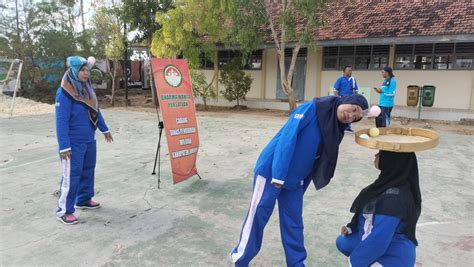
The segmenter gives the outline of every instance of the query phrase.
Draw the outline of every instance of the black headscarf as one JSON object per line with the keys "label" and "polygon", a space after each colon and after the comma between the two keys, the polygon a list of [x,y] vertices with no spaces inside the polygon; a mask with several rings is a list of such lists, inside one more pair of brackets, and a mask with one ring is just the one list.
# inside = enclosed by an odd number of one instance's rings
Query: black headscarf
{"label": "black headscarf", "polygon": [[367,187],[362,190],[354,201],[351,208],[351,212],[356,213],[352,221],[350,227],[357,227],[357,215],[363,213],[368,213],[388,215],[400,218],[406,225],[403,233],[416,245],[418,245],[415,234],[417,222],[421,212],[421,194],[419,184],[419,178],[417,162],[415,153],[401,153],[385,151],[380,151],[379,166],[381,172],[377,180]]}
{"label": "black headscarf", "polygon": [[316,98],[313,100],[316,106],[316,111],[321,134],[320,157],[316,162],[310,175],[316,188],[320,189],[327,185],[334,174],[338,157],[338,152],[339,146],[344,136],[344,131],[348,125],[340,122],[337,117],[337,108],[342,104],[351,104],[360,106],[364,110],[368,109],[368,103],[364,96],[358,94],[354,94],[341,97],[331,96]]}
{"label": "black headscarf", "polygon": [[390,78],[393,78],[394,77],[393,70],[391,67],[387,66],[386,66],[382,69],[389,74]]}

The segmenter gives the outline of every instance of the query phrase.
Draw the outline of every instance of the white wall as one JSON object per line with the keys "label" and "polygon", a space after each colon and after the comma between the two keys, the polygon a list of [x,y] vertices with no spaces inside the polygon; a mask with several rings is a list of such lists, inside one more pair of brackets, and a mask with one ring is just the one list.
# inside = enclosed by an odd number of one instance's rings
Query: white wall
{"label": "white wall", "polygon": [[[459,70],[421,71],[415,70],[399,71],[395,70],[395,78],[397,82],[397,94],[395,100],[396,106],[406,106],[407,85],[432,85],[436,86],[435,100],[434,107],[454,109],[474,110],[474,70],[464,71]],[[251,89],[247,96],[248,99],[255,99],[276,100],[278,60],[276,49],[265,49],[263,55],[263,65],[262,70],[254,71],[246,71],[253,79]],[[340,71],[320,71],[321,62],[320,51],[315,52],[310,50],[308,54],[306,75],[305,100],[309,100],[317,96],[323,96],[327,95],[329,90],[337,79],[343,73]],[[380,87],[383,80],[380,71],[354,71],[353,74],[357,79],[359,87]],[[379,96],[375,91],[371,90],[371,104],[377,104],[379,100]],[[212,79],[214,72],[213,70],[203,70],[208,82]],[[218,91],[224,90],[223,86],[219,83]]]}
{"label": "white wall", "polygon": [[[245,70],[244,73],[249,74],[252,79],[251,90],[247,93],[246,97],[249,98],[261,98],[261,89],[263,86],[263,75],[262,70]],[[211,81],[214,75],[214,70],[201,70],[205,76],[208,83]],[[224,87],[219,81],[217,88],[218,94],[222,95],[220,92],[226,89]],[[215,78],[217,79],[221,78],[220,77],[220,72],[218,72],[218,77]]]}
{"label": "white wall", "polygon": [[398,103],[406,105],[406,89],[408,85],[417,85],[421,86],[426,85],[432,85],[436,86],[434,107],[442,108],[461,109],[469,109],[471,105],[471,95],[474,91],[474,71],[396,71],[395,73],[399,92]]}
{"label": "white wall", "polygon": [[[471,109],[471,95],[474,90],[474,71],[459,71],[455,70],[451,71],[399,71],[395,70],[394,72],[397,83],[397,92],[395,100],[395,105],[406,106],[407,85],[432,85],[436,86],[435,100],[434,107],[440,108],[461,109]],[[353,75],[357,80],[359,87],[380,87],[383,80],[380,71],[353,71]],[[331,88],[336,80],[343,73],[340,71],[322,71],[321,95],[326,95],[329,88]],[[378,104],[378,95],[372,89],[371,98],[371,104]]]}

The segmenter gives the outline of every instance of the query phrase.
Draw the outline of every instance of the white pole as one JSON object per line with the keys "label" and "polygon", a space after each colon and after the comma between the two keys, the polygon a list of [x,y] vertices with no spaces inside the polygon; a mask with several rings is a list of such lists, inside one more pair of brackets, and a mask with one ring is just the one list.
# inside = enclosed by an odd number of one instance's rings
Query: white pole
{"label": "white pole", "polygon": [[11,73],[13,66],[14,62],[11,62],[11,64],[6,76],[4,80],[4,81],[1,93],[2,93],[2,98],[3,96],[3,94],[6,86],[8,86],[9,77]]}
{"label": "white pole", "polygon": [[16,93],[19,86],[21,74],[23,65],[23,61],[20,60],[19,63],[19,68],[18,70],[16,82],[13,94],[13,96],[11,104],[10,117],[13,115],[14,104],[16,96]]}

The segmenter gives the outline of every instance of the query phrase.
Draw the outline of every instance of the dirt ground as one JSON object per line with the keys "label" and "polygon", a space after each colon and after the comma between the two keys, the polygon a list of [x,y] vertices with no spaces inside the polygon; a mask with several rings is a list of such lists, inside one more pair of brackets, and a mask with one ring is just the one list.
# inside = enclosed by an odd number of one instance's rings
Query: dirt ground
{"label": "dirt ground", "polygon": [[[79,211],[80,224],[66,227],[55,220],[56,200],[52,193],[57,188],[61,172],[58,158],[53,114],[32,115],[0,119],[0,232],[0,265],[5,266],[56,266],[68,264],[74,266],[230,266],[228,254],[238,241],[240,229],[250,203],[254,163],[260,151],[286,120],[285,112],[239,110],[198,111],[200,146],[197,165],[202,181],[195,177],[176,185],[171,184],[169,158],[165,141],[162,156],[162,188],[157,190],[157,178],[151,174],[156,147],[158,130],[156,115],[153,108],[119,108],[105,109],[104,115],[115,139],[114,144],[108,144],[98,135],[98,162],[96,170],[96,198],[104,207],[94,211]],[[423,209],[417,230],[419,245],[417,252],[417,266],[467,266],[474,261],[473,176],[472,164],[474,153],[473,127],[441,122],[397,120],[393,124],[414,127],[431,127],[442,135],[439,146],[433,150],[417,153],[423,198]],[[347,260],[335,248],[335,241],[341,226],[351,218],[349,208],[358,191],[376,178],[377,172],[372,165],[374,151],[355,145],[354,135],[346,135],[340,149],[340,156],[335,176],[330,184],[322,190],[308,189],[304,199],[305,244],[308,251],[308,266],[347,266]],[[253,266],[286,266],[279,233],[277,210],[266,228],[262,250],[255,260]],[[353,125],[356,130],[374,125],[372,120],[365,120]]]}

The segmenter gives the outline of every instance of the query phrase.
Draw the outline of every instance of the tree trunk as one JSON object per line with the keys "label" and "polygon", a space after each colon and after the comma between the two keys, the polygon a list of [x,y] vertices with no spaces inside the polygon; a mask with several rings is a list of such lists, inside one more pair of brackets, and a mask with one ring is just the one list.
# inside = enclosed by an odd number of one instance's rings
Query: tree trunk
{"label": "tree trunk", "polygon": [[[20,42],[21,44],[21,38],[20,34],[19,21],[18,2],[18,0],[15,0],[15,6],[16,18],[16,22],[17,40],[17,47],[19,48],[21,47]],[[23,59],[22,56],[21,49],[18,49],[17,54],[17,58],[19,59]]]}
{"label": "tree trunk", "polygon": [[[265,8],[269,22],[271,32],[275,43],[277,47],[279,63],[280,73],[280,81],[283,92],[287,95],[289,102],[289,112],[293,111],[296,107],[296,100],[293,93],[292,82],[294,70],[295,65],[298,52],[301,46],[299,42],[293,50],[292,58],[288,73],[286,73],[285,58],[285,49],[286,45],[285,42],[286,38],[285,27],[284,23],[280,23],[280,39],[278,37],[275,26],[272,19],[271,6],[271,0],[265,0]],[[283,14],[291,4],[293,2],[290,0],[281,0],[282,8]]]}
{"label": "tree trunk", "polygon": [[111,96],[111,105],[114,106],[115,102],[114,104],[115,100],[115,75],[112,76],[112,81]]}
{"label": "tree trunk", "polygon": [[80,0],[80,9],[82,24],[83,33],[85,32],[85,28],[84,13],[83,0]]}
{"label": "tree trunk", "polygon": [[289,103],[289,110],[290,114],[295,108],[296,110],[296,100],[294,96],[293,91],[292,93],[288,95]]}
{"label": "tree trunk", "polygon": [[128,51],[127,45],[128,47],[127,38],[127,26],[125,22],[124,23],[124,31],[123,35],[125,48],[124,49],[124,80],[125,98],[125,105],[128,106],[129,106],[130,102],[128,98],[128,82],[127,67],[128,55],[127,51]]}
{"label": "tree trunk", "polygon": [[301,43],[298,43],[293,49],[291,62],[289,68],[288,73],[286,77],[286,87],[283,87],[285,91],[285,93],[288,97],[289,101],[290,114],[296,107],[296,100],[294,96],[294,91],[292,87],[292,83],[296,62],[298,53],[301,47]]}
{"label": "tree trunk", "polygon": [[207,112],[207,98],[205,97],[201,98],[203,99],[204,107],[204,108]]}
{"label": "tree trunk", "polygon": [[115,89],[116,81],[117,67],[119,63],[117,60],[114,64],[114,68],[112,78],[112,84],[111,101],[111,105],[114,106],[115,102]]}

